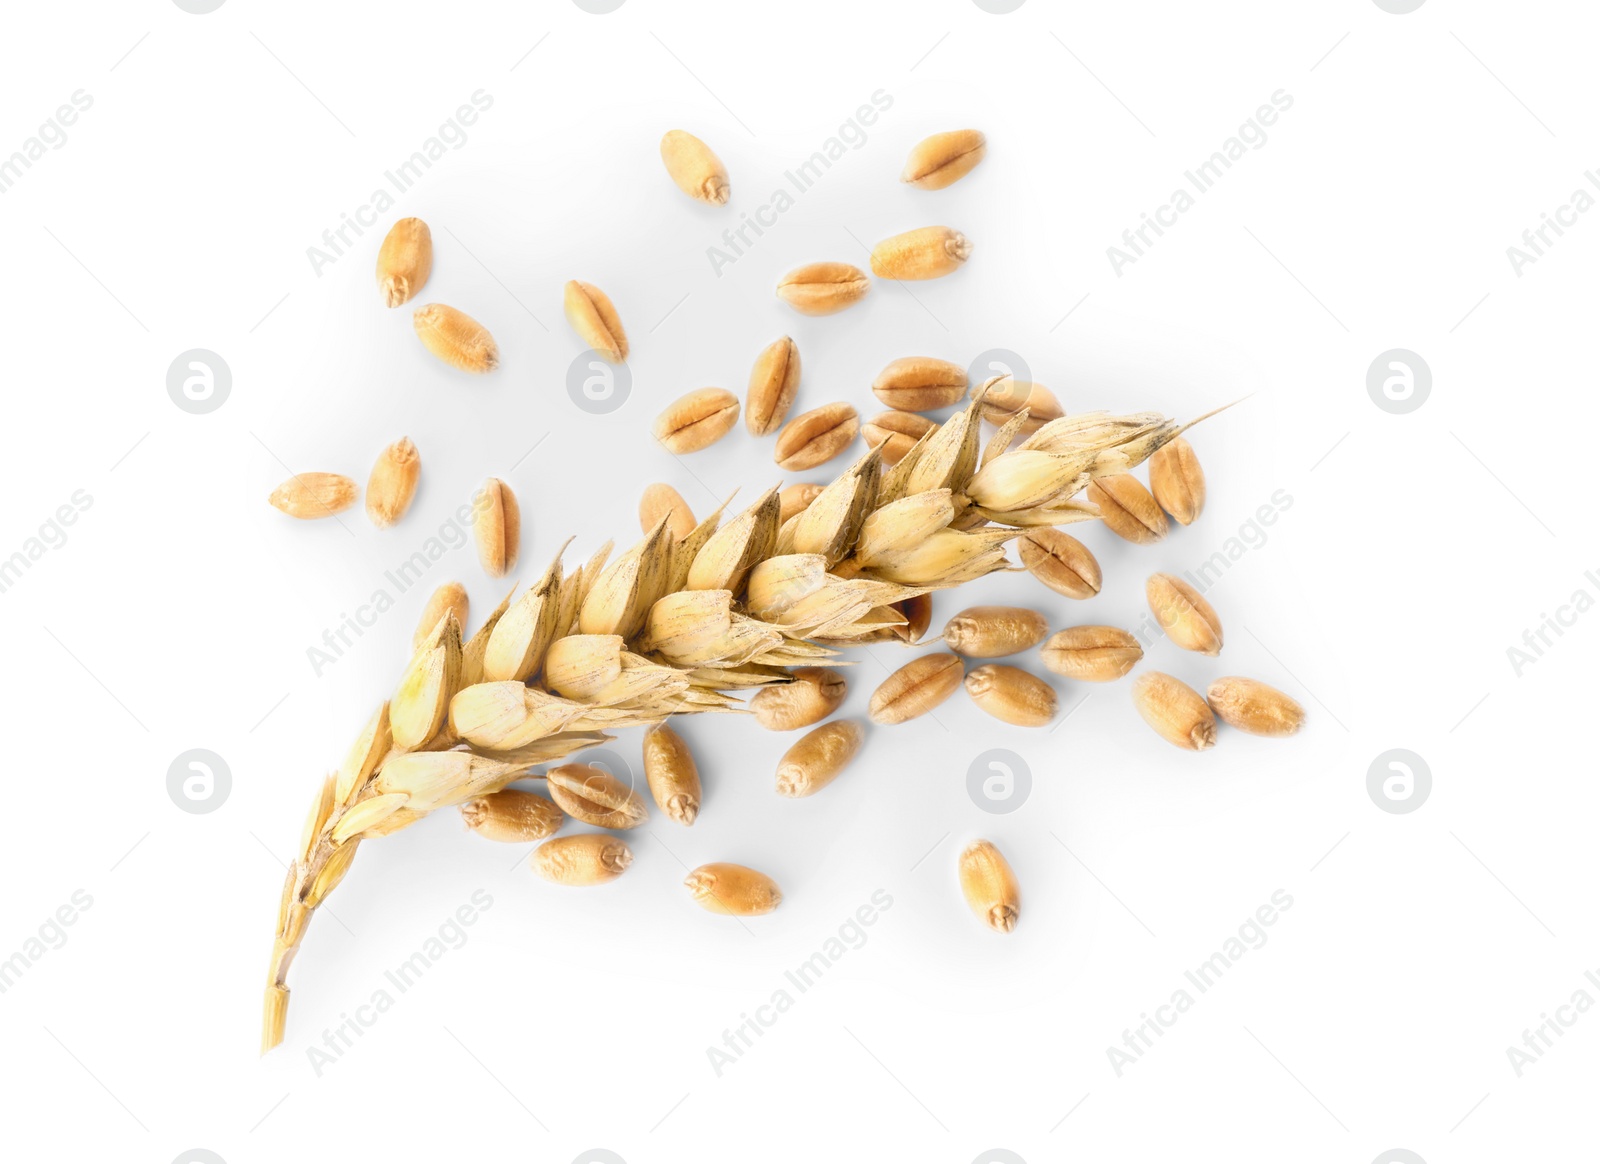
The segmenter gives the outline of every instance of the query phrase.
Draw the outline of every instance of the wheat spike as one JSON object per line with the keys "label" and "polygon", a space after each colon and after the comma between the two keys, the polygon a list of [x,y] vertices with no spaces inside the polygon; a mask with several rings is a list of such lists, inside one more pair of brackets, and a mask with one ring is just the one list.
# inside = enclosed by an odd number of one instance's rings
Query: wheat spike
{"label": "wheat spike", "polygon": [[345,875],[361,842],[401,830],[432,811],[498,792],[524,773],[605,741],[607,729],[663,723],[669,716],[738,709],[739,695],[790,681],[790,668],[842,665],[836,646],[915,638],[927,628],[926,595],[1008,567],[1005,546],[1028,530],[1097,516],[1079,494],[1094,478],[1127,472],[1189,427],[1155,413],[1071,415],[1048,421],[1012,450],[1027,416],[1019,412],[980,448],[981,385],[965,408],[922,437],[892,469],[884,470],[878,450],[871,450],[785,523],[777,485],[724,526],[721,506],[683,538],[674,537],[666,513],[637,545],[612,561],[610,542],[564,577],[560,554],[514,605],[509,595],[465,644],[455,615],[448,612],[420,643],[391,699],[374,713],[336,774],[321,783],[282,894],[265,999],[262,1051],[282,1042],[288,1003],[287,972],[313,912]]}

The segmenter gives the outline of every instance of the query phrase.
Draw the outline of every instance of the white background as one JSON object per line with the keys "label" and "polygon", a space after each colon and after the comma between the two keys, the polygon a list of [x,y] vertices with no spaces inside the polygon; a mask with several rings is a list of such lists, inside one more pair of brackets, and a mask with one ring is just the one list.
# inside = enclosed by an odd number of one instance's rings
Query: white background
{"label": "white background", "polygon": [[[995,16],[965,0],[777,7],[632,1],[601,17],[567,3],[229,3],[207,16],[150,0],[13,11],[5,34],[0,155],[9,154],[79,88],[94,105],[0,200],[7,348],[3,557],[81,489],[93,505],[4,595],[9,754],[0,958],[10,957],[79,889],[93,904],[0,998],[9,1157],[169,1161],[198,1146],[227,1160],[570,1160],[598,1145],[628,1160],[971,1159],[1000,1146],[1025,1158],[1367,1161],[1403,1146],[1432,1164],[1570,1153],[1593,1097],[1600,1018],[1587,1013],[1519,1079],[1505,1051],[1586,984],[1600,957],[1592,900],[1594,617],[1584,616],[1518,677],[1506,651],[1592,580],[1593,227],[1585,217],[1519,277],[1505,252],[1597,164],[1588,8],[1433,1],[1407,16],[1347,2],[1068,6],[1037,1]],[[1306,704],[1308,727],[1291,742],[1224,734],[1209,754],[1180,754],[1137,721],[1126,688],[1057,685],[1070,718],[1052,732],[1005,728],[958,696],[925,721],[872,732],[863,757],[822,796],[790,803],[771,792],[782,739],[728,717],[684,726],[707,780],[704,812],[690,831],[659,816],[632,838],[636,867],[607,889],[565,891],[534,879],[517,851],[470,836],[451,811],[364,850],[294,964],[287,1041],[258,1060],[259,997],[282,872],[315,787],[397,676],[428,589],[461,578],[480,617],[505,591],[457,549],[319,677],[306,654],[494,473],[522,498],[524,580],[575,534],[569,567],[609,536],[632,540],[642,485],[670,481],[700,511],[778,480],[768,446],[743,432],[681,463],[648,438],[655,412],[691,387],[743,388],[754,353],[787,331],[803,354],[802,408],[844,398],[871,414],[870,380],[890,358],[1015,349],[1071,409],[1157,409],[1182,417],[1254,393],[1192,434],[1212,490],[1204,518],[1151,548],[1078,527],[1106,571],[1103,595],[1075,605],[1012,573],[937,599],[934,627],[975,600],[1033,603],[1060,625],[1137,620],[1149,571],[1195,569],[1282,489],[1293,504],[1211,592],[1228,637],[1216,661],[1155,644],[1145,662],[1200,685],[1221,673],[1262,677]],[[781,273],[929,222],[958,226],[977,248],[963,272],[909,289],[883,283],[846,315],[806,320],[771,295]],[[483,320],[501,344],[502,368],[475,379],[435,363],[372,286],[380,231],[401,214],[432,223],[437,265],[424,294]],[[291,469],[366,474],[378,449],[405,433],[422,449],[423,490],[400,526],[287,520],[264,501]],[[577,276],[609,291],[632,337],[633,398],[609,417],[578,412],[563,379],[579,345],[560,316],[560,285]],[[1280,88],[1294,105],[1192,211],[1119,277],[1105,253]],[[881,88],[893,107],[742,259],[716,276],[705,252]],[[316,275],[306,253],[479,88],[494,105],[350,252]],[[880,888],[894,900],[866,936],[719,1078],[706,1054]],[[1106,1054],[1280,888],[1293,908],[1120,1078]],[[493,899],[466,937],[319,1075],[307,1054],[479,890]],[[958,897],[954,856],[977,835],[1003,848],[1024,886],[1023,923],[1007,938],[983,930]],[[712,859],[759,865],[786,890],[778,913],[742,924],[700,912],[680,886],[684,867]],[[989,134],[990,158],[951,190],[921,193],[896,181],[913,142],[964,125]],[[673,126],[704,136],[733,174],[728,208],[700,207],[669,184],[656,143]],[[967,764],[990,746],[1026,757],[1035,787],[1020,811],[987,815],[965,793]],[[209,416],[180,412],[164,390],[173,357],[198,346],[226,358],[233,393]],[[1426,358],[1434,390],[1419,411],[1391,416],[1367,396],[1367,365],[1396,346]],[[232,795],[210,815],[179,812],[165,791],[168,764],[192,747],[226,758]],[[1410,815],[1381,812],[1365,790],[1369,763],[1395,746],[1426,758],[1433,793]],[[904,653],[880,646],[854,669],[849,713]]]}

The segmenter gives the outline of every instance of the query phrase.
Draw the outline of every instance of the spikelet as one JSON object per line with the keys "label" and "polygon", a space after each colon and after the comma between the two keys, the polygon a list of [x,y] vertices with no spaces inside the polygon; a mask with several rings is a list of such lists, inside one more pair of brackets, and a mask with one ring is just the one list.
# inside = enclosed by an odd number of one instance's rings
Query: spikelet
{"label": "spikelet", "polygon": [[794,518],[790,540],[793,546],[785,552],[821,555],[830,567],[847,556],[869,514],[877,503],[878,486],[881,470],[881,452],[873,449],[819,494],[811,504]]}
{"label": "spikelet", "polygon": [[546,681],[552,691],[566,698],[598,706],[634,706],[644,702],[669,702],[687,690],[689,682],[680,673],[625,650],[625,641],[621,636],[601,635],[572,635],[559,640],[551,647],[546,666]]}
{"label": "spikelet", "polygon": [[469,640],[463,645],[460,686],[464,688],[482,681],[483,673],[483,664],[488,642],[498,622],[508,610],[512,596],[515,592],[514,586]]}
{"label": "spikelet", "polygon": [[950,489],[942,488],[918,493],[886,505],[874,512],[863,524],[853,560],[863,567],[869,568],[889,562],[915,550],[935,534],[951,525],[956,513]]}
{"label": "spikelet", "polygon": [[1008,451],[1018,432],[1024,428],[1029,418],[1029,411],[1024,407],[1003,424],[999,428],[984,449],[980,462],[980,467],[987,465],[996,458]]}
{"label": "spikelet", "polygon": [[450,726],[454,733],[480,749],[502,752],[520,749],[559,732],[603,730],[608,727],[624,727],[635,721],[625,712],[570,701],[537,688],[527,687],[515,680],[475,685],[460,692],[450,704]]}
{"label": "spikelet", "polygon": [[697,556],[711,538],[718,530],[722,515],[732,498],[727,499],[702,521],[684,539],[675,539],[672,549],[671,579],[667,591],[673,592],[687,588],[689,573]]}
{"label": "spikelet", "polygon": [[651,605],[666,592],[671,576],[671,554],[672,536],[664,515],[644,539],[599,573],[579,608],[578,627],[583,634],[615,634],[630,638],[639,630]]}
{"label": "spikelet", "polygon": [[1061,495],[1070,496],[1087,486],[1089,479],[1081,464],[1081,458],[1056,454],[1038,450],[1020,450],[989,462],[975,474],[965,490],[973,504],[990,511],[1021,511],[1044,505]]}
{"label": "spikelet", "polygon": [[404,793],[391,793],[372,796],[351,807],[332,822],[331,840],[334,845],[339,845],[359,836],[405,806],[410,797]]}
{"label": "spikelet", "polygon": [[1088,500],[1069,499],[1064,501],[1055,501],[1030,509],[1005,511],[976,508],[969,510],[968,515],[1000,525],[1023,528],[1050,527],[1091,520],[1102,516],[1099,507]]}
{"label": "spikelet", "polygon": [[981,388],[975,390],[967,407],[953,416],[911,450],[900,464],[911,463],[899,495],[903,496],[946,487],[956,493],[964,493],[969,480],[978,467],[980,430],[980,411],[984,396]]}
{"label": "spikelet", "polygon": [[771,555],[776,544],[781,509],[777,487],[772,487],[742,513],[708,538],[695,557],[686,577],[687,588],[692,591],[740,591],[751,567]]}
{"label": "spikelet", "polygon": [[[351,748],[336,775],[333,799],[339,806],[350,803],[355,793],[364,786],[393,744],[389,720],[389,703],[385,702],[375,712]],[[309,854],[309,845],[302,845],[303,850]]]}
{"label": "spikelet", "polygon": [[733,612],[733,594],[726,590],[690,590],[665,596],[652,607],[640,645],[641,649],[658,655],[676,667],[739,666],[749,663],[786,666],[832,658],[835,652],[803,643],[788,642],[779,627]]}
{"label": "spikelet", "polygon": [[870,572],[878,578],[907,585],[940,588],[963,584],[1006,567],[1004,544],[1020,535],[1015,529],[987,529],[970,532],[943,529],[934,533],[917,546],[879,561]]}
{"label": "spikelet", "polygon": [[459,626],[451,610],[442,618],[432,634],[415,653],[390,701],[389,718],[394,748],[400,752],[420,749],[436,736],[444,726],[449,705],[460,684],[462,650]]}
{"label": "spikelet", "polygon": [[748,577],[745,607],[752,616],[765,620],[774,620],[797,602],[825,588],[829,564],[823,555],[816,553],[796,553],[769,558],[755,567]]}
{"label": "spikelet", "polygon": [[561,602],[561,554],[559,552],[542,577],[513,605],[499,618],[488,638],[481,666],[481,679],[487,681],[515,679],[529,682],[538,673],[546,651],[556,638]]}
{"label": "spikelet", "polygon": [[412,753],[395,756],[387,760],[375,779],[374,786],[380,794],[404,793],[409,798],[405,806],[412,811],[424,812],[443,806],[456,804],[487,792],[498,791],[525,769],[524,765],[483,758],[462,751]]}

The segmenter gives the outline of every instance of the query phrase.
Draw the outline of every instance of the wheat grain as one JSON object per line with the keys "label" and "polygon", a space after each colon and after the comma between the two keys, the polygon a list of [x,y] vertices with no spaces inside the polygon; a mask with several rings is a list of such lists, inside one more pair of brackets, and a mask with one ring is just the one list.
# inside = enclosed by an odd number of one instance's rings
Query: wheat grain
{"label": "wheat grain", "polygon": [[503,576],[515,567],[520,547],[520,509],[515,495],[507,483],[490,477],[480,489],[473,502],[473,527],[480,563],[491,577]]}
{"label": "wheat grain", "polygon": [[358,489],[356,482],[342,475],[330,473],[305,473],[295,475],[280,485],[268,498],[269,504],[291,517],[308,520],[332,516],[349,508],[356,500]]}
{"label": "wheat grain", "polygon": [[984,658],[1005,657],[1033,647],[1042,641],[1048,633],[1048,622],[1042,614],[1031,609],[1003,606],[977,606],[963,610],[948,621],[941,636],[952,651],[967,657]]}
{"label": "wheat grain", "polygon": [[773,912],[782,901],[782,893],[773,879],[757,870],[733,863],[711,863],[702,865],[690,872],[684,883],[695,901],[709,912],[734,916],[754,916]]}
{"label": "wheat grain", "polygon": [[1231,727],[1251,734],[1270,737],[1282,737],[1296,734],[1304,724],[1305,714],[1303,707],[1288,695],[1256,680],[1240,677],[1224,677],[1214,681],[1207,690],[1206,701],[1218,718]]}
{"label": "wheat grain", "polygon": [[878,243],[871,252],[871,269],[879,277],[902,281],[931,279],[946,276],[960,269],[971,255],[972,245],[965,235],[949,227],[930,226],[902,233]]}
{"label": "wheat grain", "polygon": [[870,282],[862,271],[849,264],[834,262],[819,262],[796,268],[782,278],[777,287],[777,295],[797,311],[806,315],[820,316],[840,312],[860,301],[870,289]]}
{"label": "wheat grain", "polygon": [[545,842],[532,855],[530,863],[535,873],[546,880],[565,886],[593,886],[615,880],[631,865],[633,857],[630,847],[621,839],[600,833],[554,838]]}
{"label": "wheat grain", "polygon": [[495,369],[500,361],[498,347],[488,329],[466,314],[450,306],[435,303],[422,307],[413,316],[414,330],[425,347],[440,360],[458,369],[474,373],[485,373]]}
{"label": "wheat grain", "polygon": [[402,438],[383,449],[367,481],[366,510],[369,519],[377,528],[387,528],[399,520],[409,508],[415,495],[420,475],[420,459],[415,444],[408,438]]}
{"label": "wheat grain", "polygon": [[720,159],[700,138],[681,130],[671,130],[664,135],[660,144],[660,152],[664,165],[675,183],[684,193],[699,201],[718,206],[726,203],[731,193],[727,171]]}
{"label": "wheat grain", "polygon": [[865,738],[865,730],[858,721],[845,719],[829,722],[809,732],[788,749],[780,761],[776,773],[776,789],[780,795],[792,798],[810,797],[832,782],[859,751]]}
{"label": "wheat grain", "polygon": [[376,269],[377,282],[385,303],[390,308],[402,305],[414,297],[426,283],[431,272],[433,256],[431,233],[426,223],[419,218],[410,217],[396,220],[379,248]]}
{"label": "wheat grain", "polygon": [[1000,933],[1010,933],[1016,928],[1020,913],[1020,893],[1015,876],[1005,858],[993,844],[986,840],[978,840],[965,847],[958,858],[958,874],[964,897],[974,914],[990,928]]}
{"label": "wheat grain", "polygon": [[982,161],[986,153],[986,137],[982,132],[970,129],[938,133],[924,139],[913,148],[901,176],[901,181],[926,190],[944,189],[966,175]]}
{"label": "wheat grain", "polygon": [[607,295],[591,284],[573,280],[565,284],[563,291],[564,314],[575,333],[586,346],[612,363],[622,363],[629,353],[628,341],[618,313]]}
{"label": "wheat grain", "polygon": [[767,346],[758,356],[750,374],[745,407],[745,420],[748,431],[754,436],[764,436],[776,431],[784,422],[797,394],[801,371],[801,362],[797,346],[790,337],[784,336]]}
{"label": "wheat grain", "polygon": [[1182,437],[1176,437],[1149,458],[1149,475],[1151,492],[1160,505],[1173,519],[1186,526],[1192,523],[1203,510],[1206,493],[1205,477],[1190,443]]}
{"label": "wheat grain", "polygon": [[1161,672],[1147,671],[1134,682],[1132,693],[1136,709],[1149,726],[1169,742],[1185,750],[1200,751],[1210,748],[1215,744],[1216,726],[1212,710],[1197,692],[1172,676]]}
{"label": "wheat grain", "polygon": [[1085,625],[1065,629],[1052,636],[1041,650],[1042,661],[1047,668],[1069,678],[1092,682],[1110,682],[1127,674],[1143,658],[1143,651],[1137,639],[1127,631],[1109,626]]}
{"label": "wheat grain", "polygon": [[700,810],[702,791],[698,768],[686,742],[668,726],[661,724],[648,731],[643,740],[643,763],[647,784],[658,807],[672,819],[686,826],[692,826]]}

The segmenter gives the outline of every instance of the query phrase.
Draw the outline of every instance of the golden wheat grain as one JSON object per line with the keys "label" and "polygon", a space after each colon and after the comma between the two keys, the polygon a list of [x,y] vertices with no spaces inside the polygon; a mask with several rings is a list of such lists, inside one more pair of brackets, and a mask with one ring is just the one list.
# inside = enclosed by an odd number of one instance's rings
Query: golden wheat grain
{"label": "golden wheat grain", "polygon": [[934,134],[922,140],[911,151],[901,176],[901,181],[925,190],[944,189],[966,175],[982,161],[986,154],[986,136],[980,131],[968,129]]}
{"label": "golden wheat grain", "polygon": [[304,473],[296,475],[283,483],[268,496],[269,504],[292,517],[309,520],[332,516],[349,508],[355,502],[358,492],[356,482],[345,476],[329,473]]}
{"label": "golden wheat grain", "polygon": [[849,264],[834,262],[819,262],[793,269],[781,279],[777,287],[777,295],[801,314],[817,316],[840,312],[860,301],[870,289],[870,282],[862,271]]}
{"label": "golden wheat grain", "polygon": [[535,851],[530,860],[533,871],[543,879],[565,886],[593,886],[613,881],[629,867],[633,858],[631,850],[623,840],[603,833],[594,833],[555,838],[546,841]]}
{"label": "golden wheat grain", "polygon": [[958,875],[963,894],[971,910],[987,926],[999,933],[1010,933],[1016,928],[1020,914],[1020,892],[1016,878],[1009,864],[997,848],[989,840],[979,840],[969,844],[962,850],[958,862]]}
{"label": "golden wheat grain", "polygon": [[420,474],[420,459],[415,444],[408,438],[402,438],[382,450],[369,477],[366,498],[366,511],[370,521],[378,528],[387,528],[399,520],[409,508],[417,490]]}
{"label": "golden wheat grain", "polygon": [[1144,485],[1128,472],[1097,478],[1088,488],[1088,500],[1098,507],[1103,523],[1121,538],[1137,544],[1148,544],[1164,539],[1169,529],[1166,516]]}
{"label": "golden wheat grain", "polygon": [[413,316],[414,330],[425,347],[440,360],[460,370],[475,373],[485,373],[495,369],[499,362],[498,346],[487,328],[465,313],[447,305],[434,303],[420,308]]}
{"label": "golden wheat grain", "polygon": [[1143,651],[1137,639],[1127,631],[1109,626],[1085,625],[1065,629],[1052,636],[1041,650],[1042,661],[1047,668],[1066,677],[1091,682],[1110,682],[1127,674],[1143,658]]}
{"label": "golden wheat grain", "polygon": [[789,748],[779,762],[776,774],[776,789],[780,795],[792,798],[809,797],[834,781],[859,751],[865,738],[865,730],[858,721],[846,719],[829,722],[809,732]]}
{"label": "golden wheat grain", "polygon": [[660,144],[661,158],[671,178],[684,193],[699,201],[720,206],[728,201],[730,189],[727,171],[720,159],[700,138],[681,130],[671,130],[664,135]]}
{"label": "golden wheat grain", "polygon": [[612,363],[622,363],[628,355],[629,345],[620,317],[608,296],[597,286],[571,279],[563,288],[563,309],[570,326],[586,346]]}
{"label": "golden wheat grain", "polygon": [[1176,437],[1150,457],[1148,468],[1151,492],[1159,504],[1173,519],[1186,526],[1192,523],[1203,510],[1206,493],[1205,477],[1190,443],[1182,437]]}
{"label": "golden wheat grain", "polygon": [[652,429],[654,437],[672,453],[681,455],[702,450],[719,440],[731,430],[739,414],[739,401],[733,393],[719,388],[703,388],[689,393],[670,404],[657,418]]}
{"label": "golden wheat grain", "polygon": [[961,611],[947,622],[942,637],[951,650],[963,656],[977,658],[997,658],[1012,655],[1037,645],[1048,635],[1048,622],[1040,612],[1025,608],[1004,606],[975,606]]}
{"label": "golden wheat grain", "polygon": [[391,308],[402,305],[414,297],[426,283],[431,272],[433,256],[431,233],[426,223],[419,218],[408,217],[397,220],[385,237],[379,249],[376,267],[377,283],[386,305]]}
{"label": "golden wheat grain", "polygon": [[802,414],[789,421],[778,434],[774,450],[774,462],[787,471],[804,471],[815,467],[839,455],[853,442],[860,428],[858,413],[853,406],[842,402],[825,405]]}
{"label": "golden wheat grain", "polygon": [[882,241],[873,248],[871,255],[871,269],[876,276],[900,281],[933,279],[948,275],[960,269],[972,253],[972,244],[966,236],[951,228],[942,226],[930,226],[906,232]]}
{"label": "golden wheat grain", "polygon": [[775,881],[767,875],[748,867],[732,863],[720,862],[702,865],[691,871],[684,883],[697,903],[711,913],[734,916],[755,916],[773,912],[782,902],[782,893]]}
{"label": "golden wheat grain", "polygon": [[679,734],[663,723],[647,731],[643,743],[643,763],[647,784],[658,807],[672,819],[686,826],[693,825],[699,813],[702,795],[702,788],[697,765],[687,744]]}
{"label": "golden wheat grain", "polygon": [[801,362],[797,346],[790,337],[784,336],[770,344],[758,355],[750,373],[745,406],[745,421],[748,431],[754,436],[764,436],[776,431],[784,422],[797,394],[801,371]]}
{"label": "golden wheat grain", "polygon": [[1211,709],[1197,692],[1172,676],[1161,672],[1149,671],[1141,675],[1134,683],[1132,693],[1135,706],[1142,718],[1167,741],[1185,750],[1202,751],[1214,746],[1216,736],[1215,718]]}
{"label": "golden wheat grain", "polygon": [[553,801],[531,792],[517,789],[506,789],[462,802],[459,807],[462,818],[469,828],[488,839],[500,842],[523,843],[542,840],[551,836],[560,829],[565,819],[561,811]]}
{"label": "golden wheat grain", "polygon": [[1297,733],[1304,724],[1305,712],[1302,706],[1290,696],[1257,680],[1241,677],[1224,677],[1214,681],[1207,690],[1206,701],[1218,718],[1231,727],[1251,734],[1270,737],[1285,737]]}
{"label": "golden wheat grain", "polygon": [[1147,579],[1146,592],[1148,603],[1158,622],[1173,643],[1181,648],[1213,656],[1219,653],[1223,644],[1223,633],[1219,617],[1208,601],[1188,582],[1171,574],[1157,572]]}
{"label": "golden wheat grain", "polygon": [[473,500],[473,527],[480,563],[491,577],[503,576],[516,566],[520,545],[520,508],[514,493],[505,482],[489,477]]}

